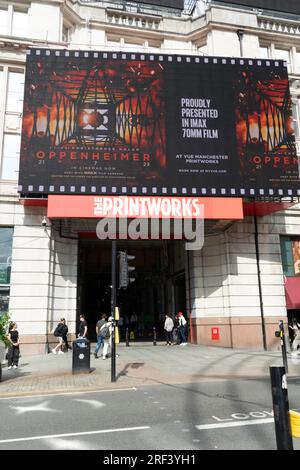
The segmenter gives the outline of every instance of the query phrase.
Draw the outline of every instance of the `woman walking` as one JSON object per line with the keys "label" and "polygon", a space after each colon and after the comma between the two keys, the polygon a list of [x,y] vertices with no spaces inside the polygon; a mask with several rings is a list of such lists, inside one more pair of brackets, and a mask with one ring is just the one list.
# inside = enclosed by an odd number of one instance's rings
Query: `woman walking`
{"label": "woman walking", "polygon": [[19,358],[20,354],[19,345],[19,334],[17,330],[17,325],[15,322],[11,322],[9,328],[8,336],[10,343],[8,347],[8,351],[7,355],[8,361],[8,369],[13,369],[11,368],[17,369],[18,367]]}
{"label": "woman walking", "polygon": [[52,349],[52,353],[55,354],[63,354],[62,348],[64,341],[64,337],[67,333],[67,327],[65,323],[65,319],[63,318],[62,317],[59,323],[58,323],[54,332],[54,336],[57,337],[58,341],[59,341],[56,347]]}

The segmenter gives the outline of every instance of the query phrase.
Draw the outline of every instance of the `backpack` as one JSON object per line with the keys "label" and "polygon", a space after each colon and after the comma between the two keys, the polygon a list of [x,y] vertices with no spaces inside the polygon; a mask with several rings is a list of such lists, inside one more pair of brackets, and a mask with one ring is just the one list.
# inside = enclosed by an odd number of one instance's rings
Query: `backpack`
{"label": "backpack", "polygon": [[106,324],[101,327],[100,332],[100,336],[101,336],[105,339],[109,339],[111,335],[110,331],[109,324],[106,323]]}
{"label": "backpack", "polygon": [[62,324],[58,324],[54,332],[54,336],[57,337],[59,337],[63,335],[63,331],[62,326],[63,326]]}

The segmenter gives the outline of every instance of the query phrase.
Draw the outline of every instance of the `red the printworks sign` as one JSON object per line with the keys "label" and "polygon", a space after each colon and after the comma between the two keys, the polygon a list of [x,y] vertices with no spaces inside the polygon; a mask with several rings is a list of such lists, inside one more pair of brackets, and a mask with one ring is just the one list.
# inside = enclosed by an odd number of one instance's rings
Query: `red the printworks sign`
{"label": "red the printworks sign", "polygon": [[243,214],[242,199],[238,198],[213,198],[189,197],[123,196],[87,196],[52,195],[48,197],[48,212],[47,214],[49,218],[101,218],[105,217],[118,218],[147,218],[194,219],[198,218],[221,219],[243,219]]}

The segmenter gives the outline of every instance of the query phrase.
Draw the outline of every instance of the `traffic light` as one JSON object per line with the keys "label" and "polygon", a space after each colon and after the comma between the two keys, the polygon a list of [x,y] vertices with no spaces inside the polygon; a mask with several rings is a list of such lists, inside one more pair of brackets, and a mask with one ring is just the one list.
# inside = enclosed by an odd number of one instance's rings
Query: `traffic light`
{"label": "traffic light", "polygon": [[122,251],[120,252],[119,253],[119,288],[123,288],[126,289],[130,283],[135,281],[135,278],[130,275],[135,269],[135,267],[129,265],[129,262],[136,258],[132,255],[128,255],[126,251]]}

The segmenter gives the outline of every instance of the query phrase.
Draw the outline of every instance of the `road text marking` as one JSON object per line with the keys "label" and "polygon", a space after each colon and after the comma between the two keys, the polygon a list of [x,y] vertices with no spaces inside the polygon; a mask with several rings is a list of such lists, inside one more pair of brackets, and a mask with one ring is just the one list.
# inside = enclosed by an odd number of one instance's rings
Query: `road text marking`
{"label": "road text marking", "polygon": [[255,419],[244,421],[229,422],[225,423],[217,423],[201,425],[196,425],[195,427],[200,430],[204,430],[220,428],[235,427],[251,425],[263,424],[267,424],[274,423],[274,418],[267,418],[263,419]]}

